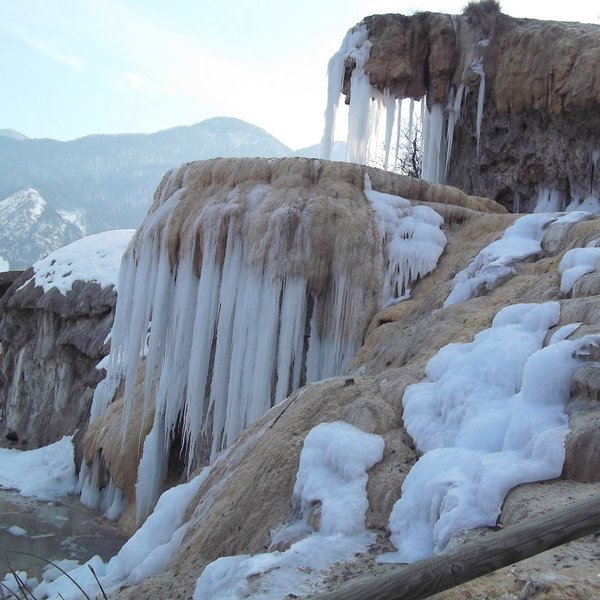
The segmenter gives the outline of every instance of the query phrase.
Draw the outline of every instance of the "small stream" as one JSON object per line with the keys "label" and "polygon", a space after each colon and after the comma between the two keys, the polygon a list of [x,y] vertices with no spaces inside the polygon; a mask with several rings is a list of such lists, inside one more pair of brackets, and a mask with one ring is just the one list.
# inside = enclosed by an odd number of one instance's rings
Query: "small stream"
{"label": "small stream", "polygon": [[[42,559],[51,560],[73,559],[83,563],[97,553],[105,562],[115,555],[128,538],[115,526],[81,504],[77,496],[65,497],[55,502],[40,501],[20,496],[17,492],[0,490],[0,582],[7,571],[7,559],[14,570],[26,570],[29,576],[39,577],[46,564]],[[17,552],[29,553],[41,558],[22,555]]]}

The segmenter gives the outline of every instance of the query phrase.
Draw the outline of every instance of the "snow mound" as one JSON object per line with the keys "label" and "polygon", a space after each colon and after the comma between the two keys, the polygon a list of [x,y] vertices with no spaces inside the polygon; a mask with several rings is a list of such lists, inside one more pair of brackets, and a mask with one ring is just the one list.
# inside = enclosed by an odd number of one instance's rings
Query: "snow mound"
{"label": "snow mound", "polygon": [[306,437],[301,455],[293,496],[294,503],[300,506],[302,514],[307,519],[310,508],[317,500],[322,502],[320,531],[325,534],[342,533],[350,534],[364,531],[364,516],[368,506],[366,493],[367,471],[383,458],[384,442],[380,436],[366,433],[344,422],[322,423],[312,429]]}
{"label": "snow mound", "polygon": [[558,270],[561,275],[561,283],[560,288],[562,293],[567,294],[571,292],[573,287],[577,281],[584,275],[595,271],[600,258],[600,248],[592,247],[574,248],[565,253],[559,265]]}
{"label": "snow mound", "polygon": [[[306,437],[301,455],[292,502],[301,508],[304,531],[311,532],[308,522],[311,507],[318,501],[322,502],[320,531],[311,533],[303,539],[293,544],[287,551],[222,557],[209,564],[198,579],[193,600],[227,600],[247,598],[278,599],[290,594],[305,595],[317,590],[327,568],[333,563],[354,560],[356,553],[365,552],[373,540],[373,536],[365,531],[365,514],[368,504],[366,491],[367,471],[383,457],[384,442],[380,436],[366,433],[344,422],[321,423],[311,430]],[[300,528],[298,521],[287,527],[297,532]]]}
{"label": "snow mound", "polygon": [[83,281],[96,282],[102,287],[113,285],[116,289],[121,258],[133,235],[136,230],[115,230],[92,235],[78,240],[53,252],[33,265],[35,285],[43,288],[45,293],[54,287],[64,294],[71,290],[74,282],[79,280]]}
{"label": "snow mound", "polygon": [[77,481],[75,474],[74,451],[71,436],[65,436],[60,440],[47,446],[33,450],[23,451],[12,449],[0,449],[0,489],[17,489],[21,495],[46,500],[53,500],[75,492]]}

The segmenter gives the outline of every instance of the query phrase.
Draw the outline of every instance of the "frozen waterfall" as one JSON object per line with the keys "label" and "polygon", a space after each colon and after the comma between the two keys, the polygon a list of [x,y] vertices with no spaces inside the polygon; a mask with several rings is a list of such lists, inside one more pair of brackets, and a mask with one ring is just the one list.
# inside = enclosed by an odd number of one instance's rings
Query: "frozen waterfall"
{"label": "frozen waterfall", "polygon": [[[407,139],[411,141],[417,125],[414,112],[416,102],[420,104],[421,147],[422,165],[421,178],[436,183],[445,183],[449,171],[455,130],[461,118],[462,109],[467,97],[468,87],[461,80],[461,74],[458,70],[453,77],[445,101],[433,100],[428,91],[424,96],[411,98],[408,114],[403,122],[401,107],[404,97],[399,97],[390,88],[372,85],[367,66],[372,45],[367,27],[364,23],[360,23],[348,32],[339,49],[330,60],[328,68],[328,97],[325,115],[325,124],[321,147],[321,156],[329,160],[334,139],[337,111],[341,95],[346,93],[348,101],[348,120],[346,161],[371,165],[393,170],[398,169],[398,156],[402,151],[403,132],[408,132]],[[478,43],[475,50],[476,56],[467,68],[477,80],[476,133],[477,155],[479,148],[486,90],[483,52],[488,42],[484,40]],[[390,162],[393,141],[395,145],[396,161]]]}
{"label": "frozen waterfall", "polygon": [[[208,178],[220,179],[210,171],[211,163],[188,164],[162,184],[161,195],[123,258],[120,275],[120,288],[106,378],[94,396],[93,418],[100,418],[120,388],[123,398],[122,439],[138,435],[143,446],[136,487],[137,515],[139,522],[151,511],[162,489],[174,437],[181,438],[181,459],[188,471],[213,459],[249,425],[303,384],[343,373],[359,348],[369,320],[381,305],[399,301],[409,293],[412,283],[433,269],[446,243],[439,215],[426,206],[415,206],[400,197],[373,191],[369,181],[364,190],[356,186],[350,199],[329,194],[331,184],[324,178],[327,195],[317,187],[290,187],[291,164],[308,171],[309,181],[319,177],[320,161],[257,161],[256,170],[269,169],[268,184],[257,181],[253,170],[249,182],[211,184]],[[123,500],[112,482],[104,489],[111,497],[103,497],[99,490],[99,456],[91,466],[83,468],[82,501],[118,514]],[[135,403],[143,402],[143,415],[153,415],[153,426],[145,438],[139,429],[128,427]],[[231,175],[252,165],[241,160],[228,162]],[[278,185],[276,172],[280,167],[286,186]]]}

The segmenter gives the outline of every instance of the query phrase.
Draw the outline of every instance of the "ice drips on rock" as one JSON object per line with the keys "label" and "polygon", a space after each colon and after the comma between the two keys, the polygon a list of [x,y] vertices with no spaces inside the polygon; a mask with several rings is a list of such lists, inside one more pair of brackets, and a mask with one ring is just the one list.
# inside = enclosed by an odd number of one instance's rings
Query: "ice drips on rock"
{"label": "ice drips on rock", "polygon": [[547,330],[558,322],[561,307],[556,301],[543,304],[519,304],[506,307],[497,314],[490,328],[477,334],[472,342],[448,344],[428,362],[425,381],[408,387],[403,398],[405,426],[423,455],[410,471],[403,484],[402,496],[395,506],[390,517],[391,540],[399,551],[382,557],[381,562],[410,562],[443,550],[453,535],[463,529],[495,525],[505,496],[510,489],[521,483],[552,478],[560,475],[564,460],[564,438],[568,430],[568,419],[564,408],[569,397],[571,378],[582,361],[575,357],[575,350],[588,343],[598,344],[598,336],[588,336],[572,341],[558,339],[548,347],[543,346]]}

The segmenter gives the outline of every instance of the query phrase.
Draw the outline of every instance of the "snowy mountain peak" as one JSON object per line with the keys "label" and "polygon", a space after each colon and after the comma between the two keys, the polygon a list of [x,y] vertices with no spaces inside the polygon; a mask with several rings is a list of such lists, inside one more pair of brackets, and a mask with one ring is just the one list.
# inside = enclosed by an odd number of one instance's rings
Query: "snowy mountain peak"
{"label": "snowy mountain peak", "polygon": [[30,139],[25,135],[15,130],[11,129],[0,129],[0,137],[8,138],[19,141]]}
{"label": "snowy mountain peak", "polygon": [[40,217],[44,211],[48,206],[46,202],[36,189],[29,188],[15,193],[0,202],[0,219],[6,218],[4,216],[11,213],[16,210],[28,210],[32,219],[36,219]]}
{"label": "snowy mountain peak", "polygon": [[0,256],[5,260],[1,266],[3,270],[12,269],[22,269],[26,268],[50,252],[81,237],[81,230],[60,216],[44,199],[36,189],[29,188],[17,192],[0,202]]}

